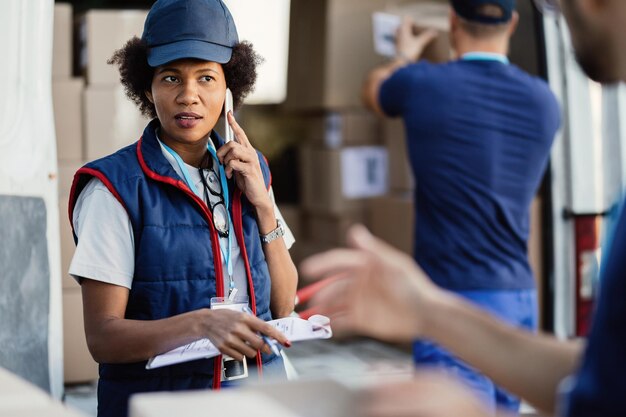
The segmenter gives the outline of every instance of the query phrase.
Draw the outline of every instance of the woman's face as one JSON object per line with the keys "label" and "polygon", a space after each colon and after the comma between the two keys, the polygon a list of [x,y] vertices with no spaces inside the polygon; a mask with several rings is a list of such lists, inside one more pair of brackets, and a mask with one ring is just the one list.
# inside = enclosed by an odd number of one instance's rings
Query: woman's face
{"label": "woman's face", "polygon": [[223,69],[220,63],[190,59],[185,59],[172,62],[156,68],[152,82],[151,91],[146,93],[150,101],[155,105],[157,116],[161,125],[161,139],[190,144],[203,140],[211,131],[220,117],[225,97],[226,84]]}

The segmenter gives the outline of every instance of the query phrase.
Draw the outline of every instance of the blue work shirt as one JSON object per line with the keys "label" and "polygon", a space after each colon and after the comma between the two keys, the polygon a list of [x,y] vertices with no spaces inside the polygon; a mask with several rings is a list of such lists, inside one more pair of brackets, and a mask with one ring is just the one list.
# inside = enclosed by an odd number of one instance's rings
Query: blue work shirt
{"label": "blue work shirt", "polygon": [[408,154],[416,181],[415,203],[416,219],[414,234],[415,259],[434,281],[445,288],[462,291],[480,289],[509,290],[534,288],[534,281],[527,257],[527,242],[529,231],[529,208],[549,159],[550,148],[560,123],[560,110],[555,97],[544,81],[498,59],[473,59],[455,61],[443,64],[431,64],[424,61],[401,68],[382,84],[379,97],[380,106],[388,116],[401,116],[405,124]]}

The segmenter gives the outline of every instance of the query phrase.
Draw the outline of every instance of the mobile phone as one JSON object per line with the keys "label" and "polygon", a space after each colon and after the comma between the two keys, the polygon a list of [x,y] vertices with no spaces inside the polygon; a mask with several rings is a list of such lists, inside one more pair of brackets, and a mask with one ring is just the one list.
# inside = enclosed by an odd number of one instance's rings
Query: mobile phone
{"label": "mobile phone", "polygon": [[224,114],[225,130],[224,128],[225,136],[225,142],[227,143],[234,140],[234,134],[232,128],[229,123],[227,116],[229,112],[233,110],[233,98],[231,90],[227,87],[226,92],[224,106]]}

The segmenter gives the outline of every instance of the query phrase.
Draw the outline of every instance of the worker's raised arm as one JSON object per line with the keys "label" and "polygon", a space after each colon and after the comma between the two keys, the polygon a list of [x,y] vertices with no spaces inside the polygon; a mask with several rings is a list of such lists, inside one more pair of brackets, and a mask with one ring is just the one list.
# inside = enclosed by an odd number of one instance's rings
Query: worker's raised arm
{"label": "worker's raised arm", "polygon": [[362,89],[362,99],[363,103],[367,108],[380,115],[385,115],[378,100],[381,85],[398,69],[419,59],[426,46],[437,36],[437,32],[433,30],[426,30],[416,34],[414,32],[414,22],[410,19],[405,17],[398,31],[396,38],[396,49],[397,53],[395,58],[388,62],[371,70],[365,80]]}

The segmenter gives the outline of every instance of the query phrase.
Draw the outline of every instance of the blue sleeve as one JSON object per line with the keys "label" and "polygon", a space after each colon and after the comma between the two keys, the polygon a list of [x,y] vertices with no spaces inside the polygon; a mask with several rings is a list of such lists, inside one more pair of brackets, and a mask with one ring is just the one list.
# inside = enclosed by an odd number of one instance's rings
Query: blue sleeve
{"label": "blue sleeve", "polygon": [[624,384],[626,376],[626,305],[624,301],[626,296],[626,214],[623,210],[613,234],[613,241],[608,249],[608,254],[604,262],[601,280],[601,286],[592,327],[581,367],[576,376],[574,387],[566,402],[566,417],[583,417],[594,416],[611,417],[626,416],[626,398]]}
{"label": "blue sleeve", "polygon": [[416,65],[411,65],[402,68],[393,73],[390,77],[381,84],[378,100],[380,107],[387,116],[394,117],[402,115],[406,107],[408,99],[410,95],[410,85],[414,80],[413,70]]}

